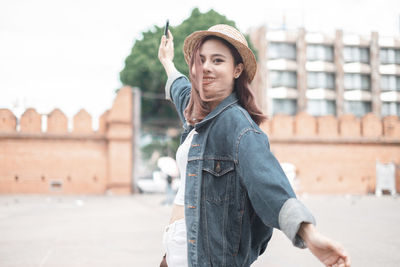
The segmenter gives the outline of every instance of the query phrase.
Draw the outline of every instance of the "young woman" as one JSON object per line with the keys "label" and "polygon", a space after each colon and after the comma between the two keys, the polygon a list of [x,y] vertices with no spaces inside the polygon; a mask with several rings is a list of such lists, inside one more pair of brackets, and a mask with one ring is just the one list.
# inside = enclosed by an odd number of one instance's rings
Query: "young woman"
{"label": "young woman", "polygon": [[175,199],[170,223],[166,228],[163,240],[166,253],[166,262],[169,267],[198,266],[249,266],[264,252],[271,237],[273,227],[283,231],[296,247],[309,249],[325,266],[350,266],[350,258],[339,244],[325,237],[316,230],[314,217],[296,197],[279,163],[270,150],[268,138],[258,126],[266,118],[255,104],[255,100],[249,86],[256,72],[256,60],[243,35],[233,27],[226,25],[216,25],[205,31],[197,31],[188,36],[184,43],[184,54],[190,70],[190,81],[175,68],[173,61],[174,56],[173,37],[171,32],[161,38],[158,56],[168,76],[168,80],[165,88],[166,98],[174,103],[184,128],[177,157],[182,183]]}

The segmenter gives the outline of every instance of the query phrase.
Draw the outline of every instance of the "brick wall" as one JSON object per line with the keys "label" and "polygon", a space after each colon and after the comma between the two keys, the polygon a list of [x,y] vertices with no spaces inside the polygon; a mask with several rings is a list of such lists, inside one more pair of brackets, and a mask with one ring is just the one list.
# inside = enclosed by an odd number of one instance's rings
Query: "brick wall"
{"label": "brick wall", "polygon": [[[131,88],[125,87],[120,90],[111,109],[103,114],[100,118],[98,131],[94,131],[91,126],[91,116],[84,110],[79,111],[73,118],[73,129],[69,133],[67,117],[58,108],[47,115],[47,131],[42,133],[42,117],[33,109],[29,109],[21,116],[17,132],[17,119],[10,110],[0,108],[0,193],[102,194],[108,190],[114,193],[130,193],[132,185],[131,181],[132,173],[132,93]],[[400,166],[400,122],[398,116],[390,116],[380,119],[371,113],[359,119],[352,115],[313,117],[304,112],[295,116],[277,115],[262,125],[262,129],[267,133],[271,144],[271,149],[280,162],[289,162],[296,166],[300,192],[315,193],[338,193],[365,194],[374,191],[376,178],[375,169],[376,160],[384,163],[392,161]],[[397,171],[397,191],[400,191],[400,171]]]}
{"label": "brick wall", "polygon": [[96,132],[92,128],[92,118],[83,108],[73,118],[73,130],[68,132],[68,120],[61,110],[56,109],[47,115],[47,130],[42,133],[42,116],[33,109],[27,109],[21,117],[17,132],[17,119],[9,109],[0,109],[0,193],[25,193],[86,194],[101,194],[107,191],[118,194],[131,192],[132,161],[131,144],[132,128],[132,92],[130,87],[124,87],[119,92],[111,109],[105,112],[99,119],[99,128]]}
{"label": "brick wall", "polygon": [[[280,162],[288,162],[294,164],[297,169],[297,177],[299,181],[299,192],[316,193],[336,193],[364,194],[374,192],[376,179],[375,166],[377,161],[382,163],[393,162],[400,166],[400,122],[398,116],[387,116],[381,120],[371,113],[359,119],[352,115],[346,114],[337,118],[333,116],[313,117],[305,113],[300,113],[294,117],[286,115],[276,115],[261,126],[269,137],[271,150]],[[396,179],[397,192],[400,192],[400,171],[397,170]]]}

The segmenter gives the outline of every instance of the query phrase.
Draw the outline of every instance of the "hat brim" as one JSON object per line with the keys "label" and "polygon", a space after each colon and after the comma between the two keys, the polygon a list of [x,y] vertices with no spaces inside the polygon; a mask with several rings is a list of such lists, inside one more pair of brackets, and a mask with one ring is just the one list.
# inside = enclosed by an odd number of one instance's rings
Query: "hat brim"
{"label": "hat brim", "polygon": [[224,39],[235,47],[241,56],[244,64],[244,69],[247,74],[250,83],[252,81],[256,73],[257,65],[255,57],[251,49],[241,42],[224,34],[220,32],[210,31],[207,30],[203,31],[198,31],[194,32],[187,37],[184,42],[183,49],[185,60],[189,66],[191,58],[194,48],[200,40],[207,36],[216,36]]}

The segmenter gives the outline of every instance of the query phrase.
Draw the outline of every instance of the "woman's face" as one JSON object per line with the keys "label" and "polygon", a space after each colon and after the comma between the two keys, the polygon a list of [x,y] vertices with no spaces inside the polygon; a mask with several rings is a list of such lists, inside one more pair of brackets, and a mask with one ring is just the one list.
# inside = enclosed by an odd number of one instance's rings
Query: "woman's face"
{"label": "woman's face", "polygon": [[234,86],[234,81],[241,73],[243,69],[243,65],[241,62],[235,66],[235,62],[230,50],[222,41],[215,39],[209,39],[202,44],[199,51],[203,69],[203,74],[202,85],[205,99],[215,98],[218,103],[217,104],[232,93]]}

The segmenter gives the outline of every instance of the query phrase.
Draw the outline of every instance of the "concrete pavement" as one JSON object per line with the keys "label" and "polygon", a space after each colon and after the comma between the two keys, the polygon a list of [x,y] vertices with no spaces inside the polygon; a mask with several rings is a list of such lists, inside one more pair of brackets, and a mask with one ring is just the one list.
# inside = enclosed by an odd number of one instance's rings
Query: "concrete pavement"
{"label": "concrete pavement", "polygon": [[[104,196],[54,196],[0,195],[0,267],[64,267],[77,266],[122,267],[133,266],[137,267],[158,266],[162,255],[162,246],[161,241],[164,226],[168,223],[171,210],[171,206],[161,206],[164,195]],[[400,198],[367,196],[304,196],[300,198],[314,214],[317,220],[317,227],[321,232],[343,244],[352,258],[352,265],[365,267],[400,266]],[[266,252],[251,266],[256,267],[304,267],[323,266],[311,254],[308,250],[303,250],[293,247],[287,238],[279,231],[275,231]]]}

